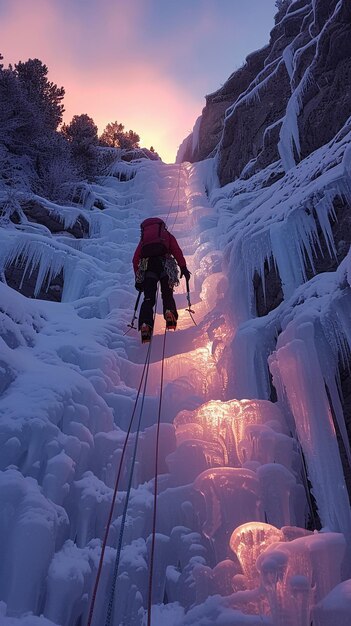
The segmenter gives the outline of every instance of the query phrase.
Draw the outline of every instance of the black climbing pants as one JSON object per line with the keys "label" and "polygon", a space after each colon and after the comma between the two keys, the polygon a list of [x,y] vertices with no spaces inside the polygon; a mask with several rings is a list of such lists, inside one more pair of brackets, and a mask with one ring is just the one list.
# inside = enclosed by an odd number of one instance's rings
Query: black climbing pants
{"label": "black climbing pants", "polygon": [[144,284],[144,300],[141,306],[139,317],[139,331],[142,324],[146,323],[153,329],[153,307],[155,306],[157,287],[159,281],[160,283],[162,300],[163,302],[163,313],[165,317],[165,310],[169,310],[174,314],[177,320],[178,315],[175,301],[173,295],[173,291],[169,286],[169,281],[168,276],[164,270],[162,261],[160,257],[149,258],[148,268],[145,273]]}

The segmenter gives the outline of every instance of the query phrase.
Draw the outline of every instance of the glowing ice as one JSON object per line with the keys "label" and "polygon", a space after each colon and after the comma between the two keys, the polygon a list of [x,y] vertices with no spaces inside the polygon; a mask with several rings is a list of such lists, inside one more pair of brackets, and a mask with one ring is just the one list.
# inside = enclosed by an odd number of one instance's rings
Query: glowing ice
{"label": "glowing ice", "polygon": [[256,474],[250,470],[233,468],[217,468],[203,472],[195,481],[193,486],[204,495],[206,507],[205,518],[202,525],[202,530],[207,537],[213,540],[218,558],[224,558],[227,554],[227,544],[229,540],[229,536],[234,528],[243,523],[248,519],[256,521],[263,521],[263,512],[261,507],[259,491],[259,483]]}

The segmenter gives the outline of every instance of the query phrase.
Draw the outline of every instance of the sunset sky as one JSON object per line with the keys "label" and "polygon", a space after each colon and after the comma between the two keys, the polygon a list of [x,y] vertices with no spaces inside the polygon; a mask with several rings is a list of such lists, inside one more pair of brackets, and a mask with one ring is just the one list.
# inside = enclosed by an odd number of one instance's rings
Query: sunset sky
{"label": "sunset sky", "polygon": [[38,57],[49,66],[49,79],[65,87],[65,121],[69,121],[74,114],[86,113],[92,117],[101,132],[108,122],[117,120],[140,134],[142,146],[154,146],[165,161],[173,162],[179,145],[192,128],[204,105],[204,96],[219,88],[233,71],[242,64],[247,54],[267,43],[274,22],[275,0],[0,0],[0,49],[6,64]]}

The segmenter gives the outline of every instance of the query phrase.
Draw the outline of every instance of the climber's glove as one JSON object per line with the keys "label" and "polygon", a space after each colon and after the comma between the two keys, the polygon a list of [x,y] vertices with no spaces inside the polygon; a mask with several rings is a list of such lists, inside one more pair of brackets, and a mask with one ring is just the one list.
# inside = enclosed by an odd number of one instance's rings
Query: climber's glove
{"label": "climber's glove", "polygon": [[181,272],[180,274],[180,278],[185,277],[186,281],[189,281],[190,279],[191,274],[187,267],[185,266],[184,266],[180,268]]}
{"label": "climber's glove", "polygon": [[137,282],[136,280],[135,285],[135,289],[140,292],[142,292],[144,289],[144,283],[142,282]]}

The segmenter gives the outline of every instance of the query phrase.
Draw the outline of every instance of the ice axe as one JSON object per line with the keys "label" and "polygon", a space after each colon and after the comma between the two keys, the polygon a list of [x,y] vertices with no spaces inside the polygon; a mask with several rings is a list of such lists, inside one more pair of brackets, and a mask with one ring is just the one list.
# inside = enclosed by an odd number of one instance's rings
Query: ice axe
{"label": "ice axe", "polygon": [[195,312],[191,307],[190,293],[189,282],[189,278],[186,278],[187,297],[188,307],[187,309],[186,307],[186,311],[188,311],[191,318],[195,326],[196,325],[197,325],[193,317],[193,314],[195,314]]}
{"label": "ice axe", "polygon": [[[139,303],[141,297],[142,291],[139,291],[136,302],[134,307],[134,311],[132,319],[130,324],[127,324],[128,328],[131,329],[136,329],[136,327],[134,323],[136,321],[137,317],[137,311]],[[129,333],[130,331],[129,329],[125,334]]]}

